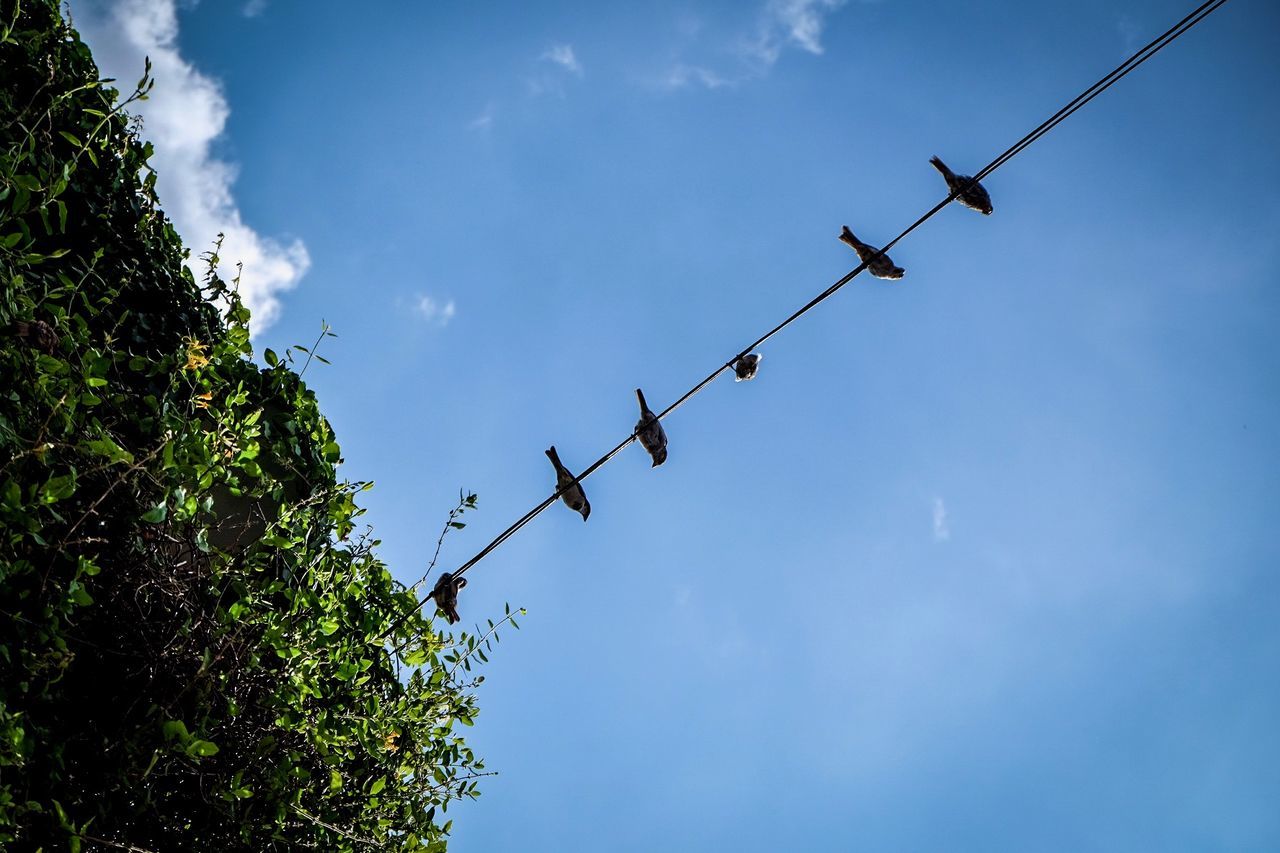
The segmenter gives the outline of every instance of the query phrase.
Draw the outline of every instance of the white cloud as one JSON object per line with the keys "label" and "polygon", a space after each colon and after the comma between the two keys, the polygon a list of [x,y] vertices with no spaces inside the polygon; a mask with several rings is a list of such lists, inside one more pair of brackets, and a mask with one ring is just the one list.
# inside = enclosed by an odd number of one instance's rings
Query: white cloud
{"label": "white cloud", "polygon": [[427,295],[419,294],[413,302],[413,308],[430,323],[443,327],[456,315],[456,303],[451,299],[442,303]]}
{"label": "white cloud", "polygon": [[76,24],[91,49],[104,76],[117,78],[124,90],[139,78],[147,55],[152,61],[155,84],[149,100],[131,105],[131,110],[144,118],[144,136],[156,146],[151,162],[158,174],[157,189],[163,207],[190,250],[189,264],[198,277],[203,273],[198,257],[212,246],[218,232],[226,235],[221,249],[225,275],[240,261],[244,267],[239,291],[253,314],[253,331],[263,330],[276,319],[281,308],[279,294],[295,286],[310,265],[308,251],[300,240],[281,242],[261,235],[244,221],[232,191],[236,175],[236,166],[213,156],[212,145],[223,134],[230,109],[219,83],[195,69],[180,53],[177,41],[178,23],[174,0],[118,0],[109,4],[89,2],[77,10]]}
{"label": "white cloud", "polygon": [[770,3],[769,12],[776,22],[784,29],[789,40],[808,52],[820,55],[823,51],[820,40],[826,14],[837,9],[843,4],[844,0],[775,0]]}
{"label": "white cloud", "polygon": [[820,41],[826,15],[842,6],[846,0],[768,0],[762,13],[757,36],[745,45],[746,54],[767,66],[775,64],[784,46],[792,45],[815,55],[822,55],[823,49]]}
{"label": "white cloud", "polygon": [[692,83],[696,83],[713,90],[726,86],[734,85],[735,81],[726,78],[709,69],[700,66],[677,64],[670,69],[661,82],[664,88],[682,88]]}
{"label": "white cloud", "polygon": [[1142,44],[1140,40],[1143,33],[1142,29],[1133,18],[1127,15],[1121,15],[1117,22],[1117,30],[1123,44],[1124,51],[1126,55],[1134,53]]}
{"label": "white cloud", "polygon": [[245,17],[252,18],[258,17],[265,12],[268,4],[268,0],[247,0],[242,7],[242,13]]}
{"label": "white cloud", "polygon": [[467,128],[471,130],[485,131],[491,128],[496,117],[496,111],[494,105],[490,102],[482,112],[467,124]]}
{"label": "white cloud", "polygon": [[950,531],[948,519],[948,512],[943,499],[939,497],[935,497],[933,503],[932,521],[933,529],[933,536],[936,541],[947,541],[950,537]]}
{"label": "white cloud", "polygon": [[[738,35],[730,52],[734,59],[734,70],[727,72],[714,70],[704,65],[679,61],[658,78],[660,88],[677,89],[696,84],[712,90],[766,76],[786,48],[795,47],[815,55],[823,54],[821,39],[827,16],[845,4],[846,0],[767,0],[757,15],[754,32]],[[680,34],[687,40],[698,36],[703,27],[691,28],[679,21]]]}
{"label": "white cloud", "polygon": [[577,75],[582,77],[583,69],[575,54],[571,44],[558,44],[553,46],[541,55],[540,59],[552,62]]}
{"label": "white cloud", "polygon": [[558,70],[537,71],[525,81],[530,96],[537,97],[547,95],[563,98],[566,96],[565,85],[565,72],[582,78],[584,72],[583,67],[577,58],[571,45],[567,44],[554,44],[537,58],[542,62],[548,62],[558,67]]}

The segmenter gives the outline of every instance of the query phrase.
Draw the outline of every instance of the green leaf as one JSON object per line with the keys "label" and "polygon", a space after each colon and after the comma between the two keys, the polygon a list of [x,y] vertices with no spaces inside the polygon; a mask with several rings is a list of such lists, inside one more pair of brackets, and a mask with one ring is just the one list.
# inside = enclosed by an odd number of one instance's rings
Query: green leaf
{"label": "green leaf", "polygon": [[119,446],[112,439],[104,437],[86,442],[86,447],[95,454],[105,457],[113,462],[124,462],[131,463],[135,460],[133,454]]}
{"label": "green leaf", "polygon": [[76,488],[75,472],[64,475],[51,477],[40,489],[40,500],[45,504],[51,504],[64,499],[72,495]]}
{"label": "green leaf", "polygon": [[215,755],[219,752],[218,746],[211,741],[195,739],[186,747],[187,754],[194,757],[207,757]]}
{"label": "green leaf", "polygon": [[158,523],[164,521],[167,516],[167,503],[161,502],[147,512],[142,515],[142,520],[149,523]]}
{"label": "green leaf", "polygon": [[88,606],[93,604],[93,599],[80,583],[81,582],[72,580],[68,588],[68,595],[72,602],[80,606]]}
{"label": "green leaf", "polygon": [[371,796],[379,793],[386,787],[386,781],[385,777],[381,777],[374,781],[369,790]]}
{"label": "green leaf", "polygon": [[166,740],[172,740],[177,739],[185,743],[192,738],[184,722],[180,720],[170,720],[163,723],[162,728],[162,733]]}
{"label": "green leaf", "polygon": [[341,775],[336,770],[330,770],[330,776],[329,791],[337,791],[342,788],[343,782]]}
{"label": "green leaf", "polygon": [[322,619],[320,622],[320,627],[323,634],[330,637],[333,634],[339,629],[340,625],[337,621],[330,619]]}

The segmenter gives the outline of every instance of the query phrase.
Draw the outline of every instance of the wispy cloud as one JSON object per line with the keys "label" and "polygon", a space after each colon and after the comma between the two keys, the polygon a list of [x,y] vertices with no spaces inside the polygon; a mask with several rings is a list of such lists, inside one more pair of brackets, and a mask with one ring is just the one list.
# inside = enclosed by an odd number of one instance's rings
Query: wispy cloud
{"label": "wispy cloud", "polygon": [[583,69],[575,54],[572,46],[568,44],[555,44],[541,55],[540,59],[548,61],[560,66],[570,72],[579,76],[583,75]]}
{"label": "wispy cloud", "polygon": [[694,65],[677,64],[670,69],[661,82],[664,88],[680,88],[693,84],[698,84],[712,90],[733,85],[735,81],[726,78],[709,69]]}
{"label": "wispy cloud", "polygon": [[534,97],[548,95],[565,98],[565,80],[569,74],[580,78],[584,76],[584,69],[577,57],[572,46],[568,44],[554,44],[538,57],[539,62],[554,65],[555,69],[537,70],[526,81],[529,94]]}
{"label": "wispy cloud", "polygon": [[1124,14],[1119,17],[1116,24],[1118,33],[1122,41],[1124,51],[1126,55],[1135,52],[1141,43],[1142,29],[1131,16]]}
{"label": "wispy cloud", "polygon": [[[675,62],[658,80],[662,88],[677,89],[697,84],[712,90],[766,76],[789,46],[819,56],[824,52],[821,40],[827,17],[845,4],[846,0],[767,0],[756,17],[754,29],[738,34],[729,53],[731,70],[721,71],[710,68],[704,63]],[[703,28],[700,22],[696,30],[681,26],[681,35],[691,39],[699,35]]]}
{"label": "wispy cloud", "polygon": [[761,28],[759,45],[765,59],[770,63],[775,62],[783,44],[792,44],[812,54],[819,55],[824,52],[820,41],[826,15],[842,6],[846,0],[769,0],[764,11]]}
{"label": "wispy cloud", "polygon": [[241,11],[244,16],[250,18],[254,18],[258,17],[264,13],[268,4],[268,0],[247,0],[242,7]]}
{"label": "wispy cloud", "polygon": [[941,497],[935,497],[933,501],[932,521],[933,531],[933,536],[936,541],[948,541],[951,535],[949,526],[948,513],[945,503]]}
{"label": "wispy cloud", "polygon": [[300,240],[282,242],[263,236],[244,221],[233,192],[236,166],[213,156],[212,146],[224,131],[230,109],[219,82],[201,73],[181,55],[178,44],[178,23],[175,0],[118,0],[106,8],[90,3],[75,20],[104,75],[126,81],[137,80],[147,56],[151,58],[156,82],[149,99],[131,107],[144,119],[144,135],[156,145],[151,162],[158,174],[157,190],[166,214],[171,218],[190,251],[192,271],[200,275],[198,256],[212,245],[218,232],[225,235],[220,256],[229,264],[244,262],[240,293],[253,313],[253,331],[263,330],[277,318],[281,309],[280,294],[296,285],[311,263],[306,247]]}
{"label": "wispy cloud", "polygon": [[467,128],[471,130],[483,131],[491,128],[496,117],[496,110],[494,104],[491,103],[486,105],[484,110],[467,124]]}
{"label": "wispy cloud", "polygon": [[456,314],[456,305],[454,300],[450,299],[443,303],[425,294],[418,294],[413,303],[413,309],[429,323],[442,327],[448,324]]}

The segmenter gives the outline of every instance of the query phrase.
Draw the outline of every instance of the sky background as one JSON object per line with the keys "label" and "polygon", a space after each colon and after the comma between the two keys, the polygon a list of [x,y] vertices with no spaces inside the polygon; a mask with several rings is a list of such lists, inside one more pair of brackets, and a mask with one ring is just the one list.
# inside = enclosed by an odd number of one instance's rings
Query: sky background
{"label": "sky background", "polygon": [[[453,850],[1268,851],[1280,850],[1280,336],[1280,157],[1280,7],[1270,0],[1234,0],[987,180],[994,216],[949,206],[892,251],[907,277],[895,284],[862,277],[770,342],[755,382],[722,378],[666,421],[671,458],[658,470],[633,446],[587,481],[591,521],[555,505],[470,572],[460,607],[467,622],[499,617],[504,601],[530,611],[493,654],[470,742],[497,771],[478,802],[456,806]],[[346,476],[378,483],[363,499],[393,571],[409,583],[420,575],[459,488],[478,492],[481,509],[444,545],[444,569],[463,561],[554,488],[547,445],[580,470],[625,436],[635,423],[634,387],[658,410],[857,263],[836,237],[843,223],[868,242],[887,241],[946,193],[929,155],[970,174],[1193,7],[1190,0],[924,2],[385,3],[72,0],[74,18],[107,71],[132,82],[149,53],[159,82],[144,111],[164,204],[195,254],[226,229],[225,260],[243,259],[259,346],[311,345],[325,319],[338,333],[306,375],[343,443]]]}

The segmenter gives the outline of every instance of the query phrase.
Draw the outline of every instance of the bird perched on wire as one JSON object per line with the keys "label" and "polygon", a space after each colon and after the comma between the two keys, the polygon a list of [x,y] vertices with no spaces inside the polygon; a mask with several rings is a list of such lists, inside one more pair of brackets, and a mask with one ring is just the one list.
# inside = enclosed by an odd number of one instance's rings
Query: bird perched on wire
{"label": "bird perched on wire", "polygon": [[557,477],[557,490],[562,492],[561,497],[564,503],[571,509],[580,513],[585,523],[590,513],[590,505],[580,483],[575,482],[575,476],[565,468],[559,459],[556,449],[553,445],[545,452],[555,468]]}
{"label": "bird perched on wire", "polygon": [[902,278],[906,272],[903,268],[895,266],[887,254],[876,254],[881,250],[859,241],[847,226],[843,226],[839,239],[854,249],[863,263],[867,264],[868,271],[875,277],[890,280],[897,280]]}
{"label": "bird perched on wire", "polygon": [[49,324],[41,320],[17,321],[13,324],[13,332],[16,337],[25,341],[27,345],[43,352],[47,355],[53,355],[60,341],[59,337]]}
{"label": "bird perched on wire", "polygon": [[955,194],[957,199],[962,205],[986,215],[990,215],[993,211],[993,206],[987,190],[970,176],[955,175],[937,156],[933,156],[929,161],[943,176],[951,193]]}
{"label": "bird perched on wire", "polygon": [[438,578],[429,597],[435,600],[438,609],[445,614],[450,624],[456,623],[461,620],[457,610],[457,600],[459,591],[467,585],[467,580],[463,578],[455,578],[450,572],[445,572]]}
{"label": "bird perched on wire", "polygon": [[735,382],[748,381],[754,378],[757,372],[759,363],[762,359],[761,355],[757,353],[749,353],[742,356],[733,362],[732,366],[735,373]]}
{"label": "bird perched on wire", "polygon": [[667,446],[668,440],[660,420],[648,407],[641,389],[635,389],[640,408],[640,418],[635,428],[636,435],[640,443],[653,459],[651,467],[657,467],[667,460]]}

